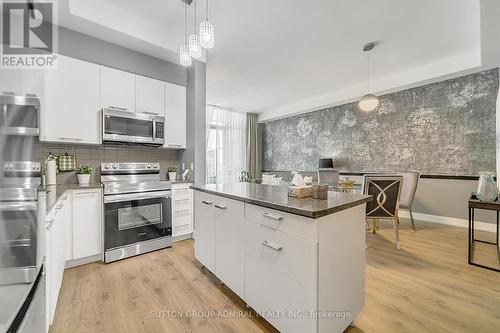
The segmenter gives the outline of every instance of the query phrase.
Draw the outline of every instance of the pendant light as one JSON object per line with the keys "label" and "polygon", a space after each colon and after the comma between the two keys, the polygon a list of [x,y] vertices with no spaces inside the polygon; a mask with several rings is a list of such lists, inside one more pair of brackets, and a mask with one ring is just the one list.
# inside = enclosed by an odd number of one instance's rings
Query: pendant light
{"label": "pendant light", "polygon": [[179,56],[180,64],[187,67],[191,66],[192,62],[192,59],[189,52],[189,48],[187,44],[187,5],[185,2],[184,7],[184,29],[185,27],[184,36],[184,44],[181,45],[179,51]]}
{"label": "pendant light", "polygon": [[196,32],[197,27],[196,20],[196,7],[197,1],[194,1],[194,33],[189,36],[189,53],[192,58],[197,59],[201,58],[202,56],[202,48],[200,44],[200,37]]}
{"label": "pendant light", "polygon": [[358,103],[359,109],[363,111],[368,112],[373,111],[377,109],[380,103],[379,98],[375,95],[370,93],[370,51],[375,47],[375,43],[372,42],[367,44],[363,47],[363,51],[367,54],[368,72],[368,94],[364,95]]}
{"label": "pendant light", "polygon": [[202,47],[206,49],[210,49],[214,47],[215,40],[214,37],[214,27],[212,23],[209,21],[208,9],[209,11],[209,0],[206,0],[205,5],[206,3],[206,8],[205,19],[204,21],[200,23],[200,43]]}

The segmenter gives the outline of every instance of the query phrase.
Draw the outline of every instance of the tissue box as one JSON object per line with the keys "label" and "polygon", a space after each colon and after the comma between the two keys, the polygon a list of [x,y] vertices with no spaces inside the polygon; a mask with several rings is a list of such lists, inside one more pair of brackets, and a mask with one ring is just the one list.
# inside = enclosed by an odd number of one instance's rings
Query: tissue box
{"label": "tissue box", "polygon": [[290,186],[288,190],[288,196],[293,197],[299,198],[303,198],[312,196],[312,186],[300,187],[294,186]]}

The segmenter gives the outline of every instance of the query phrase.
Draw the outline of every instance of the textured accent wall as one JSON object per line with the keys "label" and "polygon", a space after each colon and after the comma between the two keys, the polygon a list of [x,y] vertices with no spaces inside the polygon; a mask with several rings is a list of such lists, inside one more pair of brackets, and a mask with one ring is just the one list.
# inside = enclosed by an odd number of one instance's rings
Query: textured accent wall
{"label": "textured accent wall", "polygon": [[499,83],[499,68],[381,96],[381,107],[376,111],[367,113],[356,110],[352,103],[333,107],[309,113],[263,123],[263,171],[288,170],[309,171],[317,169],[319,157],[332,157],[341,171],[360,172],[387,172],[399,170],[417,170],[424,174],[463,175],[475,175],[484,170],[495,171],[495,135],[496,101]]}

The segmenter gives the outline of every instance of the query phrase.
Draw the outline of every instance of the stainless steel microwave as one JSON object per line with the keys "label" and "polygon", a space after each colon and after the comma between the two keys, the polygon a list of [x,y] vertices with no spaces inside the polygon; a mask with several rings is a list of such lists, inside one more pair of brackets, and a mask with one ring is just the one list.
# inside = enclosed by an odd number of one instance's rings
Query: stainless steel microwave
{"label": "stainless steel microwave", "polygon": [[165,118],[155,114],[131,112],[123,109],[109,108],[104,108],[102,111],[102,137],[104,142],[114,142],[159,145],[163,145],[165,141],[164,134],[165,122]]}
{"label": "stainless steel microwave", "polygon": [[0,134],[5,135],[39,136],[39,132],[40,102],[38,98],[34,95],[29,94],[24,96],[19,96],[12,93],[4,93],[0,95]]}

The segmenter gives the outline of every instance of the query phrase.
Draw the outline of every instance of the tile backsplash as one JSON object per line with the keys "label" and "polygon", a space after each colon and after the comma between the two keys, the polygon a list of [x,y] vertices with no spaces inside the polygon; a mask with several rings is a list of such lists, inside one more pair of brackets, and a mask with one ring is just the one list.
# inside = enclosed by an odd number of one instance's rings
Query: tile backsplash
{"label": "tile backsplash", "polygon": [[[13,138],[5,144],[13,149],[4,149],[3,160],[31,160],[43,162],[49,153],[58,156],[66,153],[76,156],[77,165],[86,165],[91,167],[94,171],[92,175],[91,181],[100,182],[100,163],[107,162],[159,162],[161,167],[161,179],[167,179],[166,170],[168,166],[175,165],[181,170],[181,163],[179,160],[179,152],[174,150],[168,150],[155,147],[107,144],[100,146],[51,143],[40,142],[35,138]],[[74,172],[60,172],[57,176],[57,183],[77,183],[77,178]]]}

